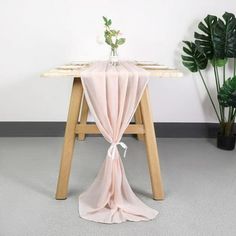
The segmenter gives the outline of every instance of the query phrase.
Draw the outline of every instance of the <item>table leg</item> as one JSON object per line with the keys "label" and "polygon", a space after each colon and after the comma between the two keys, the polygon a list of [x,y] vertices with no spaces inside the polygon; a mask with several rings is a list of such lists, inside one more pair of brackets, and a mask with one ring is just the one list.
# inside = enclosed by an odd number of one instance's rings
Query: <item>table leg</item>
{"label": "table leg", "polygon": [[141,105],[141,111],[143,119],[144,126],[145,132],[145,140],[147,155],[149,169],[152,187],[153,197],[156,200],[160,200],[164,199],[164,193],[162,183],[160,166],[157,147],[155,132],[152,117],[151,111],[150,100],[148,92],[148,88],[146,88],[142,97],[140,105]]}
{"label": "table leg", "polygon": [[[141,111],[140,104],[139,104],[135,113],[134,118],[136,124],[143,124]],[[144,135],[142,134],[137,134],[137,139],[143,141],[144,139]]]}
{"label": "table leg", "polygon": [[80,78],[74,78],[71,95],[68,116],[66,126],[64,141],[64,143],[61,160],[60,170],[58,180],[56,195],[56,199],[66,199],[67,197],[69,178],[74,147],[75,137],[76,136],[75,129],[78,122],[78,118],[80,110],[83,91],[81,80]]}
{"label": "table leg", "polygon": [[[82,108],[80,120],[80,124],[86,124],[87,122],[87,120],[89,109],[85,96],[83,96]],[[79,133],[78,136],[79,140],[82,141],[85,139],[85,133]]]}

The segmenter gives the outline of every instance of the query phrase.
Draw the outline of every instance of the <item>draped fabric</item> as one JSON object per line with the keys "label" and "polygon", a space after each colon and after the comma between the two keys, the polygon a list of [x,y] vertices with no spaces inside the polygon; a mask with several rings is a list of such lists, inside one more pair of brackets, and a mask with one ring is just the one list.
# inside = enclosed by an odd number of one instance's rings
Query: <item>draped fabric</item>
{"label": "draped fabric", "polygon": [[137,197],[132,190],[127,180],[121,158],[117,146],[120,145],[126,152],[127,147],[121,140],[123,134],[130,122],[135,112],[144,90],[149,80],[148,72],[141,68],[129,62],[122,62],[115,66],[110,65],[108,62],[96,62],[90,66],[81,73],[81,77],[86,99],[90,110],[100,131],[106,140],[111,144],[101,168],[96,178],[90,187],[79,196],[79,213],[81,217],[89,220],[104,223],[120,223],[126,221],[146,221],[155,218],[158,213],[157,211],[147,206],[140,200]]}

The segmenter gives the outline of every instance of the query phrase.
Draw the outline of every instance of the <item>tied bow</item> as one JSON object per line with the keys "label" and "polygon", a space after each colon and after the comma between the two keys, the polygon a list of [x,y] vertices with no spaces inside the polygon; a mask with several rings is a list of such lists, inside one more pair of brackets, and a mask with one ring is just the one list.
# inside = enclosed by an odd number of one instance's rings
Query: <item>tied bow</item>
{"label": "tied bow", "polygon": [[119,144],[124,150],[124,152],[123,157],[125,158],[128,147],[127,146],[124,142],[120,142],[116,143],[112,143],[108,150],[108,154],[112,159],[113,160],[115,156],[115,149]]}

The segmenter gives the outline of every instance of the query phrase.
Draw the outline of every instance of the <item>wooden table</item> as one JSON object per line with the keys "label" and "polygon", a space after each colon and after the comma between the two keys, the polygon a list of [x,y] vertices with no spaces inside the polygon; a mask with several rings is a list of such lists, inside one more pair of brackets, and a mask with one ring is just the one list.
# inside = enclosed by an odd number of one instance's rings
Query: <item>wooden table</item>
{"label": "wooden table", "polygon": [[[79,140],[84,140],[86,134],[96,134],[100,133],[96,125],[97,124],[88,124],[87,120],[89,109],[86,100],[84,96],[83,89],[80,77],[80,71],[84,68],[75,63],[62,66],[48,71],[41,75],[44,77],[74,77],[73,82],[69,108],[65,132],[64,141],[57,187],[56,198],[62,200],[67,198],[68,190],[68,186],[72,160],[75,140],[76,136],[78,135]],[[145,141],[148,163],[153,195],[153,199],[158,200],[164,199],[164,194],[161,176],[160,166],[155,133],[151,111],[150,100],[148,92],[148,88],[146,88],[137,109],[134,117],[135,121],[135,124],[130,124],[124,134],[136,134],[138,139]],[[182,73],[175,69],[166,68],[153,69],[148,69],[152,78],[157,77],[181,77]]]}

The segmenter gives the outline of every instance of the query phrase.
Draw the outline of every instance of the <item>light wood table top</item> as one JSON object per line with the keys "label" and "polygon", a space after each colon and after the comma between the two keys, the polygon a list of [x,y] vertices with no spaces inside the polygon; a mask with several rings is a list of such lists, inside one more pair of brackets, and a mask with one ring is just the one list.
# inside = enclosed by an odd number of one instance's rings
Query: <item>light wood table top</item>
{"label": "light wood table top", "polygon": [[[87,67],[88,65],[89,67],[90,62],[74,62],[72,63],[63,65],[49,70],[42,74],[41,77],[80,77],[81,71]],[[170,68],[166,66],[158,65],[153,66],[151,63],[149,64],[146,62],[134,62],[136,65],[141,67],[145,69],[150,72],[150,76],[153,77],[178,77],[182,77],[182,72],[176,69]]]}

